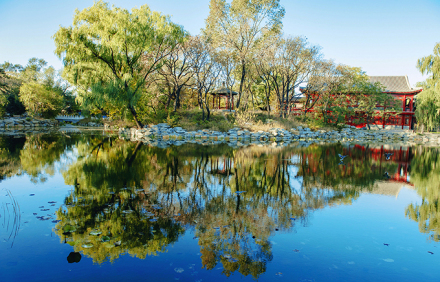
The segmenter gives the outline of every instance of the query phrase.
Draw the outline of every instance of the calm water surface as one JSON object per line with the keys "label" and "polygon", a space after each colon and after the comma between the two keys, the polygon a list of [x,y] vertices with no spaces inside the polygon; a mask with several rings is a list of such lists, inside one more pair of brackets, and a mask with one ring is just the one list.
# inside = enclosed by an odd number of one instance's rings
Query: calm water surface
{"label": "calm water surface", "polygon": [[[44,134],[16,137],[0,136],[0,281],[175,281],[393,281],[438,281],[440,273],[440,150],[436,148],[386,146],[372,147],[361,145],[344,146],[339,144],[277,147],[252,146],[233,148],[226,145],[206,146],[191,144],[161,149],[96,133],[92,134]],[[340,165],[339,153],[347,156]]]}

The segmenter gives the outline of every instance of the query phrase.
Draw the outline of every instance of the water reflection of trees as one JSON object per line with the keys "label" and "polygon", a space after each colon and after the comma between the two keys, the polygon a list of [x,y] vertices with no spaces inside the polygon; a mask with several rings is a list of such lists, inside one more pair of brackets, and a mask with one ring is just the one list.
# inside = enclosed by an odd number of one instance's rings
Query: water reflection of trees
{"label": "water reflection of trees", "polygon": [[[307,224],[308,211],[332,205],[349,203],[359,195],[360,189],[371,188],[375,180],[383,178],[383,169],[392,169],[392,164],[374,170],[375,160],[363,150],[358,148],[347,148],[336,145],[314,146],[307,148],[275,148],[252,146],[236,150],[225,145],[215,146],[198,146],[191,144],[164,149],[157,148],[107,137],[95,137],[80,142],[76,145],[78,158],[63,174],[66,183],[75,187],[57,214],[59,221],[56,231],[63,241],[72,245],[75,250],[93,258],[95,262],[112,261],[125,252],[140,258],[162,252],[188,229],[193,229],[199,244],[203,268],[210,269],[221,263],[227,276],[235,272],[256,277],[265,272],[267,263],[272,260],[270,236],[279,231],[295,229],[295,224]],[[350,154],[346,165],[340,167],[337,153]]]}
{"label": "water reflection of trees", "polygon": [[60,162],[61,158],[75,145],[82,139],[87,138],[78,134],[70,136],[59,134],[57,135],[40,133],[26,136],[0,136],[0,179],[23,173],[28,174],[33,182],[44,182],[48,176],[54,175],[55,170],[55,164]]}
{"label": "water reflection of trees", "polygon": [[411,173],[411,181],[414,185],[418,194],[422,198],[422,202],[419,204],[412,204],[407,207],[406,211],[406,215],[411,219],[418,222],[420,232],[430,234],[430,238],[435,241],[440,241],[440,208],[439,204],[440,200],[440,148],[419,147],[416,151],[413,159],[411,163],[412,170]]}

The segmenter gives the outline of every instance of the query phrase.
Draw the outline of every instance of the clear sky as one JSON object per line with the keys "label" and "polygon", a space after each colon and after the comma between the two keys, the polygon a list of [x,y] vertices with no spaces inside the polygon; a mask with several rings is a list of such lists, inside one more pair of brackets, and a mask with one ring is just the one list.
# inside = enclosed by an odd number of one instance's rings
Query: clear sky
{"label": "clear sky", "polygon": [[[360,67],[370,75],[408,75],[411,85],[424,79],[415,66],[418,58],[432,54],[435,43],[440,42],[440,0],[280,0],[286,11],[284,22],[284,36],[306,36],[311,43],[322,47],[322,51],[326,59],[332,59],[338,63]],[[51,65],[58,69],[62,68],[62,63],[54,54],[54,45],[52,37],[59,27],[72,25],[73,16],[75,8],[82,9],[92,5],[94,0],[0,0],[0,64],[5,61],[25,65],[30,57],[43,58]],[[193,0],[189,1],[179,0],[114,0],[109,2],[115,6],[127,8],[148,4],[151,9],[171,16],[172,20],[182,26],[193,35],[197,34],[204,26],[209,10],[209,0]]]}

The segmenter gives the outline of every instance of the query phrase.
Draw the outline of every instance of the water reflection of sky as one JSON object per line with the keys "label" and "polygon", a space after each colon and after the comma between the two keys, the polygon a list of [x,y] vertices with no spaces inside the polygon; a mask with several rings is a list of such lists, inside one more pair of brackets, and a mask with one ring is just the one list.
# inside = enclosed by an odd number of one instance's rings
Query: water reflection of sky
{"label": "water reflection of sky", "polygon": [[[316,209],[309,209],[306,218],[297,218],[293,228],[273,230],[267,240],[270,244],[272,259],[267,262],[265,271],[258,277],[259,281],[438,281],[440,257],[439,243],[428,240],[429,236],[419,231],[418,223],[404,216],[409,203],[421,204],[421,198],[413,187],[403,184],[397,195],[380,195],[370,191],[363,192],[347,204],[334,204]],[[91,257],[83,254],[79,263],[67,263],[67,256],[75,250],[72,246],[62,243],[62,238],[55,234],[52,220],[38,220],[34,214],[47,216],[52,215],[72,192],[73,187],[66,184],[60,168],[64,171],[74,156],[70,153],[55,164],[56,172],[44,182],[33,183],[28,175],[18,175],[0,181],[0,203],[8,202],[3,189],[9,189],[20,206],[21,217],[18,235],[8,240],[5,226],[1,225],[0,260],[1,281],[46,281],[50,280],[71,281],[76,280],[118,281],[134,280],[167,281],[177,280],[186,281],[253,280],[252,275],[244,276],[236,272],[227,278],[221,262],[209,270],[203,268],[200,240],[194,223],[185,224],[186,230],[177,240],[166,247],[166,252],[140,259],[126,253],[113,262],[95,263]],[[301,193],[302,178],[290,178],[290,185],[297,194]],[[212,197],[221,195],[222,185],[214,181],[207,186],[214,191]],[[293,175],[298,174],[298,168],[291,164],[287,170]],[[188,188],[182,190],[180,197],[188,197],[190,192]],[[290,162],[297,163],[301,161],[294,155]],[[2,211],[2,223],[7,219],[6,213]],[[191,177],[186,186],[190,187],[195,177]],[[50,205],[49,201],[56,201],[55,207]],[[268,210],[269,215],[274,210],[272,205]],[[246,203],[245,193],[242,197],[242,203]],[[228,190],[226,196],[234,194]],[[40,211],[46,208],[50,211]]]}

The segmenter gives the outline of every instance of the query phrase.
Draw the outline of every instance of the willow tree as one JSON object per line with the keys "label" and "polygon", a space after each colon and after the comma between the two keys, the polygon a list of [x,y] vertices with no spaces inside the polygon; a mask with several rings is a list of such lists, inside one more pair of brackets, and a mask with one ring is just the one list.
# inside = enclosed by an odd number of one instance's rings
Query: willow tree
{"label": "willow tree", "polygon": [[63,77],[70,83],[78,88],[85,104],[99,106],[105,104],[111,104],[116,107],[127,109],[132,115],[138,127],[143,127],[137,116],[136,108],[150,75],[160,68],[164,59],[185,36],[185,32],[182,27],[171,22],[169,17],[150,10],[148,6],[144,5],[139,8],[134,8],[130,11],[115,7],[110,8],[107,3],[98,0],[93,6],[80,11],[76,9],[72,27],[61,27],[54,36],[57,56],[63,59],[64,65]]}
{"label": "willow tree", "polygon": [[240,101],[246,76],[247,76],[247,70],[253,56],[253,52],[264,45],[262,43],[271,38],[280,34],[282,29],[282,19],[285,14],[284,8],[280,5],[279,0],[233,0],[230,4],[224,0],[211,0],[210,5],[210,12],[206,22],[206,26],[204,31],[215,47],[234,53],[237,59],[237,63],[240,70],[240,79],[239,94],[237,104],[237,109],[240,105]]}
{"label": "willow tree", "polygon": [[418,83],[417,86],[422,87],[423,91],[417,96],[417,107],[415,113],[418,123],[422,125],[422,132],[425,126],[428,130],[432,130],[440,126],[440,43],[437,43],[434,49],[434,54],[433,54],[420,58],[417,63],[417,67],[421,73],[429,75],[429,77],[423,82]]}

